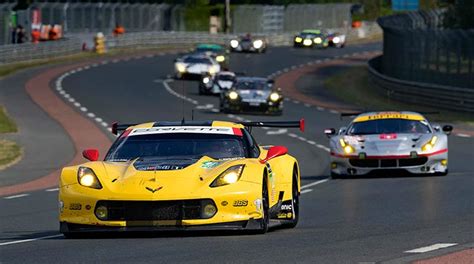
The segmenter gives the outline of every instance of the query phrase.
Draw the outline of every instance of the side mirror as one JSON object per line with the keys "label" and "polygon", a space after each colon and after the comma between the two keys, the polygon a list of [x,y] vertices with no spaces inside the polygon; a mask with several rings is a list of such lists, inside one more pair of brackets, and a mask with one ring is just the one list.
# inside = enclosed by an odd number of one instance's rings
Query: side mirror
{"label": "side mirror", "polygon": [[453,126],[449,125],[444,125],[442,128],[442,129],[445,134],[450,135],[453,129]]}
{"label": "side mirror", "polygon": [[288,149],[286,147],[282,146],[273,146],[268,150],[267,155],[263,160],[260,160],[260,163],[264,164],[265,163],[269,160],[286,154],[288,153]]}
{"label": "side mirror", "polygon": [[327,128],[329,129],[325,129],[324,132],[325,133],[327,137],[330,137],[336,134],[336,130],[333,128]]}
{"label": "side mirror", "polygon": [[82,152],[84,158],[85,158],[91,161],[97,161],[99,158],[99,151],[96,149],[87,149]]}
{"label": "side mirror", "polygon": [[341,127],[338,132],[339,135],[344,134],[346,132],[347,128],[348,127]]}

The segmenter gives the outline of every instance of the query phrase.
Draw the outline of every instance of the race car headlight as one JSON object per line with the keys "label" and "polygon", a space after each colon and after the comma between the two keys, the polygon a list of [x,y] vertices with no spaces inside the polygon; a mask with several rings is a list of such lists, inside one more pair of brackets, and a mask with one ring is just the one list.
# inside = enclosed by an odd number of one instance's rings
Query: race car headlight
{"label": "race car headlight", "polygon": [[181,73],[186,72],[186,68],[185,64],[181,63],[176,63],[175,66],[176,70]]}
{"label": "race car headlight", "polygon": [[422,151],[429,151],[433,149],[435,144],[436,144],[437,140],[437,136],[433,136],[429,141],[422,146]]}
{"label": "race car headlight", "polygon": [[204,77],[202,81],[204,84],[208,84],[210,82],[210,78],[208,77]]}
{"label": "race car headlight", "polygon": [[228,95],[228,97],[232,100],[236,100],[239,96],[237,92],[233,91],[231,91]]}
{"label": "race car headlight", "polygon": [[80,185],[91,188],[97,189],[101,189],[102,185],[93,171],[93,170],[87,167],[79,167],[77,175],[78,181]]}
{"label": "race car headlight", "polygon": [[319,37],[318,37],[314,39],[314,42],[317,44],[321,44],[322,43],[322,39]]}
{"label": "race car headlight", "polygon": [[237,48],[239,45],[239,44],[238,40],[231,40],[230,42],[230,46],[233,48]]}
{"label": "race car headlight", "polygon": [[303,45],[308,46],[310,46],[312,43],[311,39],[306,39],[303,41]]}
{"label": "race car headlight", "polygon": [[304,40],[300,37],[295,37],[295,42],[300,43]]}
{"label": "race car headlight", "polygon": [[218,72],[218,67],[215,65],[212,66],[208,68],[210,69],[208,70],[209,74],[213,75],[214,74]]}
{"label": "race car headlight", "polygon": [[225,56],[221,55],[219,55],[216,57],[216,61],[219,62],[224,62],[225,60]]}
{"label": "race car headlight", "polygon": [[244,165],[237,165],[230,167],[223,172],[211,183],[210,187],[217,187],[232,184],[238,181],[240,178],[242,174],[244,167]]}
{"label": "race car headlight", "polygon": [[261,40],[255,40],[253,43],[253,47],[256,49],[260,49],[263,45],[263,41]]}
{"label": "race car headlight", "polygon": [[270,100],[275,102],[279,100],[280,99],[280,95],[278,93],[274,92],[270,94]]}
{"label": "race car headlight", "polygon": [[336,44],[340,42],[340,38],[338,37],[334,37],[332,41],[332,42]]}
{"label": "race car headlight", "polygon": [[341,138],[339,141],[342,148],[345,154],[350,154],[355,152],[355,149],[349,144],[344,141],[345,140]]}

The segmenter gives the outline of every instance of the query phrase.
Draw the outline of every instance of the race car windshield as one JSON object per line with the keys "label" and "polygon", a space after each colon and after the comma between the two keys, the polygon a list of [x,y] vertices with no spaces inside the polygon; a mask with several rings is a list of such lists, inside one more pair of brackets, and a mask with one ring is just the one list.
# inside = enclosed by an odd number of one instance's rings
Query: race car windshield
{"label": "race car windshield", "polygon": [[224,49],[223,48],[215,47],[200,47],[196,48],[196,51],[199,52],[220,52]]}
{"label": "race car windshield", "polygon": [[301,33],[301,36],[304,38],[310,38],[321,37],[322,35],[323,34],[308,33]]}
{"label": "race car windshield", "polygon": [[240,81],[236,83],[234,87],[238,90],[268,90],[272,88],[271,84],[265,81]]}
{"label": "race car windshield", "polygon": [[210,60],[206,58],[201,58],[189,57],[184,59],[184,63],[197,64],[212,64]]}
{"label": "race car windshield", "polygon": [[232,135],[210,134],[183,133],[150,134],[130,136],[121,138],[114,143],[108,153],[105,159],[107,161],[129,161],[137,158],[152,157],[164,158],[171,157],[178,159],[199,159],[204,156],[208,156],[214,159],[224,159],[231,158],[246,157],[247,149],[242,137]]}
{"label": "race car windshield", "polygon": [[426,121],[411,120],[405,119],[382,119],[378,120],[372,120],[360,122],[356,122],[351,125],[348,130],[347,135],[362,135],[375,134],[398,133],[418,133],[420,134],[431,133],[431,130]]}

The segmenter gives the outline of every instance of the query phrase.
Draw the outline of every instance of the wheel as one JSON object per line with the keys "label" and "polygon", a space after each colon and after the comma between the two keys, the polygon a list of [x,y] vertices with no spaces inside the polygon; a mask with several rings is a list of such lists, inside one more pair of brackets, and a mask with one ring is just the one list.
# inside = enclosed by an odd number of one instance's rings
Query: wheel
{"label": "wheel", "polygon": [[439,172],[435,173],[435,176],[444,176],[448,175],[448,170],[447,168],[445,172]]}
{"label": "wheel", "polygon": [[258,234],[264,234],[268,231],[269,221],[269,204],[268,187],[268,183],[267,176],[265,175],[262,186],[262,206],[263,216],[262,220],[260,224],[260,230],[257,231]]}
{"label": "wheel", "polygon": [[292,204],[293,216],[292,214],[293,219],[289,221],[290,222],[284,224],[284,227],[290,228],[294,228],[297,224],[299,219],[299,203],[298,182],[298,175],[296,170],[295,169],[293,173],[292,188]]}
{"label": "wheel", "polygon": [[338,179],[342,178],[340,174],[335,173],[331,171],[330,175],[332,179]]}

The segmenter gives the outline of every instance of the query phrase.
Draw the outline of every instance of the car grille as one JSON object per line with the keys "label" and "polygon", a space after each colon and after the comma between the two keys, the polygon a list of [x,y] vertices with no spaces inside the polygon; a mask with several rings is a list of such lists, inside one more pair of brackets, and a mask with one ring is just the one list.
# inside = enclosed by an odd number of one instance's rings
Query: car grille
{"label": "car grille", "polygon": [[210,199],[196,199],[194,200],[162,201],[98,201],[95,207],[104,206],[107,208],[107,218],[102,220],[111,221],[139,221],[162,220],[179,220],[202,219],[206,219],[201,214],[203,206],[207,204],[216,204]]}
{"label": "car grille", "polygon": [[428,159],[427,157],[418,157],[416,158],[391,159],[349,159],[350,164],[355,167],[372,168],[389,168],[405,167],[418,166],[422,165],[426,163]]}

